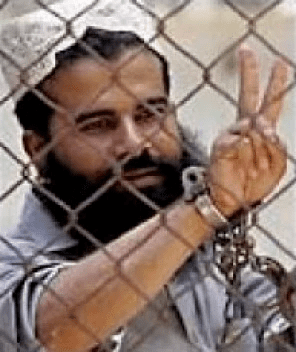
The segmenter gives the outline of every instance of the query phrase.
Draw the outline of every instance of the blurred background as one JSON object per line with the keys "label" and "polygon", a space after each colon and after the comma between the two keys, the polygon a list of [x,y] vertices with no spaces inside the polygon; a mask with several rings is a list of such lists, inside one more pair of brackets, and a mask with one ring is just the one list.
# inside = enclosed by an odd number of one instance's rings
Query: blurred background
{"label": "blurred background", "polygon": [[[294,0],[279,1],[259,0],[195,0],[191,1],[171,0],[144,0],[138,2],[161,18],[168,16],[165,22],[165,32],[171,43],[161,37],[154,42],[166,55],[171,65],[172,83],[173,87],[172,98],[178,107],[178,118],[182,124],[197,132],[200,140],[209,151],[214,138],[237,119],[236,106],[232,103],[238,100],[239,80],[237,60],[237,49],[241,38],[257,51],[260,60],[262,87],[266,86],[270,70],[277,53],[281,53],[293,65],[296,61],[295,38],[296,5]],[[251,231],[257,242],[256,251],[275,257],[289,268],[293,265],[293,260],[281,250],[278,244],[284,245],[296,254],[296,187],[292,186],[262,212],[259,217],[260,226],[265,229],[266,233],[254,227]],[[21,168],[2,147],[0,151],[0,219],[1,233],[16,223],[21,208],[23,196],[29,185],[21,181]],[[0,141],[6,146],[20,159],[27,160],[21,148],[21,132],[13,115],[13,104],[8,100],[0,109]],[[295,129],[296,105],[296,91],[293,87],[286,95],[284,111],[280,127],[281,133],[288,146],[289,154],[296,156]],[[35,10],[39,6],[32,0],[1,0],[0,22]],[[295,175],[295,164],[290,161],[287,175],[281,184],[281,188],[294,181]],[[203,71],[201,67],[210,67],[210,84],[203,84]],[[254,25],[255,33],[250,33],[247,18],[257,18]],[[2,97],[7,88],[1,74],[0,79],[0,96]],[[188,4],[174,16],[170,16],[171,11],[184,3]],[[291,66],[290,83],[294,81],[294,68]],[[279,243],[270,240],[269,232]],[[46,4],[51,4],[59,1],[42,1]],[[181,53],[179,49],[189,53],[190,57]]]}

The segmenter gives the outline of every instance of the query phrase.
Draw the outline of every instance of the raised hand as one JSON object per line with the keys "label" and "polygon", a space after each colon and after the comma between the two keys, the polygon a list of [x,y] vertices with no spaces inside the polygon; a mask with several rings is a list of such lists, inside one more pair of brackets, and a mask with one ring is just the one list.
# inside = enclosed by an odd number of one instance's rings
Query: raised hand
{"label": "raised hand", "polygon": [[208,183],[213,202],[224,215],[229,216],[241,209],[248,210],[250,206],[260,201],[272,191],[286,171],[287,154],[283,145],[278,138],[276,130],[282,108],[288,73],[288,65],[281,59],[277,59],[274,64],[268,86],[264,95],[260,100],[259,67],[255,52],[246,46],[241,46],[239,53],[241,80],[241,86],[239,104],[239,121],[219,137],[214,143],[211,155],[211,161],[208,173]]}

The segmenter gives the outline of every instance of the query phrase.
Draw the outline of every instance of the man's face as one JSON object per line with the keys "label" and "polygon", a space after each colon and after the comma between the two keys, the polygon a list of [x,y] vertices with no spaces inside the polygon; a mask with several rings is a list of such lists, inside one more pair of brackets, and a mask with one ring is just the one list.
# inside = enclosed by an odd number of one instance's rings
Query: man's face
{"label": "man's face", "polygon": [[[169,115],[168,98],[164,88],[162,68],[158,59],[150,53],[145,51],[138,55],[131,51],[115,62],[101,64],[91,59],[82,59],[58,73],[50,88],[50,93],[55,99],[69,114],[55,113],[51,120],[50,127],[50,133],[53,143],[53,151],[57,159],[74,174],[84,176],[91,182],[97,182],[103,179],[117,163],[140,154],[145,150],[154,159],[178,160],[181,156],[180,139],[178,134],[174,115]],[[150,166],[137,167],[132,165],[127,170],[123,167],[122,177],[139,190],[149,187],[158,186],[164,182],[164,177],[158,168]],[[155,112],[151,111],[147,105],[151,107]],[[118,73],[114,80],[116,69]]]}
{"label": "man's face", "polygon": [[[115,184],[103,194],[94,198],[86,208],[79,212],[79,224],[92,233],[103,242],[108,242],[154,214],[154,210],[137,197],[126,184],[139,191],[161,207],[168,205],[182,194],[182,186],[180,181],[181,159],[183,151],[174,115],[169,113],[168,100],[164,87],[162,68],[159,60],[150,53],[144,52],[132,58],[134,52],[129,52],[122,58],[105,66],[90,59],[83,59],[60,71],[50,85],[45,87],[58,104],[69,113],[56,112],[51,119],[50,126],[51,148],[40,169],[42,175],[51,182],[45,186],[58,197],[74,208],[103,186],[116,173],[115,166],[122,162],[121,176]],[[61,209],[44,198],[46,204],[58,221],[64,224],[68,214],[58,215]],[[121,65],[120,73],[114,81],[114,74]],[[122,64],[131,58],[127,65]],[[125,184],[119,181],[124,180]]]}

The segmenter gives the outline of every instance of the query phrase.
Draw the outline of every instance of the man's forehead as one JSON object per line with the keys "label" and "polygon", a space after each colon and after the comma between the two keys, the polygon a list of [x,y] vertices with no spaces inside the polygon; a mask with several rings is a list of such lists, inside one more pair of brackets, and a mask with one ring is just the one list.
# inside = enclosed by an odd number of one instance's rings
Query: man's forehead
{"label": "man's forehead", "polygon": [[135,82],[141,82],[141,80],[145,80],[145,82],[152,80],[159,84],[164,85],[163,78],[163,68],[159,58],[147,50],[138,51],[136,50],[127,53],[120,61],[120,67],[118,71],[117,70],[120,80],[120,82],[124,84],[126,80],[135,80]]}
{"label": "man's forehead", "polygon": [[73,104],[75,105],[79,102],[84,103],[86,98],[90,101],[96,97],[101,98],[101,100],[110,100],[115,89],[121,90],[122,100],[126,96],[144,98],[156,95],[165,95],[162,67],[160,60],[154,55],[147,50],[143,51],[130,50],[119,58],[115,60],[102,62],[91,57],[80,59],[58,72],[49,85],[45,84],[45,90],[59,103],[65,107],[69,107]]}
{"label": "man's forehead", "polygon": [[147,49],[143,49],[139,48],[129,49],[118,57],[113,59],[109,60],[94,56],[83,57],[72,62],[71,64],[67,65],[65,70],[61,70],[61,72],[66,71],[67,75],[71,74],[80,79],[89,73],[96,71],[106,78],[106,79],[111,78],[130,76],[131,71],[137,70],[137,73],[143,74],[139,77],[145,76],[146,72],[162,75],[162,63],[158,57]]}

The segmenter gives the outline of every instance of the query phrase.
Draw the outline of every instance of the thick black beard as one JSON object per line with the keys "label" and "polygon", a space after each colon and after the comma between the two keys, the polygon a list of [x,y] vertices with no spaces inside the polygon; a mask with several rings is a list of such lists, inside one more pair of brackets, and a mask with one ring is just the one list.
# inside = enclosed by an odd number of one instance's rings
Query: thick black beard
{"label": "thick black beard", "polygon": [[[97,196],[86,207],[79,211],[77,224],[102,243],[105,244],[117,238],[123,233],[127,231],[153,216],[157,212],[131,192],[116,184],[103,193]],[[139,157],[131,159],[124,167],[125,170],[141,167],[157,166],[165,180],[160,186],[143,188],[140,192],[160,208],[164,208],[179,198],[183,192],[181,178],[182,170],[190,165],[204,164],[204,160],[196,155],[201,155],[200,149],[194,156],[184,150],[181,160],[152,159],[145,150]],[[58,160],[53,152],[49,152],[47,156],[46,165],[41,171],[42,177],[48,180],[44,187],[73,209],[86,200],[93,196],[112,176],[112,170],[107,171],[104,178],[94,183],[90,182],[85,176],[75,174]],[[36,187],[32,190],[42,202],[45,207],[62,227],[68,224],[70,218],[68,212],[51,199],[44,195],[41,188]],[[79,240],[80,249],[85,253],[93,250],[97,247],[78,230],[76,225],[69,230],[69,234]]]}

